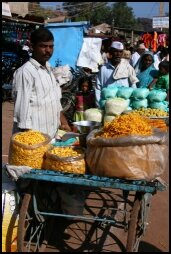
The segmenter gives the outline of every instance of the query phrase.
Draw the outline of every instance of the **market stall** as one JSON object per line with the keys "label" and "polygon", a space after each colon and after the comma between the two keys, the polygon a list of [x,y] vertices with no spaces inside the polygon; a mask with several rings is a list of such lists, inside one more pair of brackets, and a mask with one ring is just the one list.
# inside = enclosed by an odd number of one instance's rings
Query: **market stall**
{"label": "market stall", "polygon": [[[148,222],[148,217],[152,196],[158,192],[164,190],[166,186],[161,181],[160,177],[164,171],[167,163],[168,153],[168,126],[162,122],[145,117],[138,113],[126,112],[122,109],[115,118],[107,123],[86,121],[81,123],[73,123],[76,128],[74,134],[74,138],[68,135],[68,139],[62,139],[65,135],[59,131],[58,140],[51,140],[48,136],[38,132],[31,131],[16,134],[12,136],[10,147],[9,165],[5,168],[12,179],[16,181],[17,186],[17,191],[20,197],[20,201],[17,205],[20,211],[19,216],[17,236],[17,248],[19,252],[32,251],[44,251],[48,244],[48,240],[52,231],[51,218],[61,217],[62,218],[83,220],[85,223],[91,221],[100,223],[105,227],[110,225],[115,226],[120,226],[127,234],[127,241],[124,250],[135,253],[138,249],[139,242],[145,232]],[[115,213],[120,211],[113,203],[101,205],[98,211],[94,211],[92,206],[86,203],[92,192],[101,195],[106,188],[112,192],[119,190],[123,192],[124,208],[121,212],[126,215],[121,222],[116,220]],[[82,146],[79,138],[84,134],[86,144]],[[59,204],[58,193],[62,201],[62,212],[58,206]],[[129,198],[130,191],[132,199],[130,202]],[[104,193],[109,195],[109,191]],[[89,211],[88,216],[86,211]]]}

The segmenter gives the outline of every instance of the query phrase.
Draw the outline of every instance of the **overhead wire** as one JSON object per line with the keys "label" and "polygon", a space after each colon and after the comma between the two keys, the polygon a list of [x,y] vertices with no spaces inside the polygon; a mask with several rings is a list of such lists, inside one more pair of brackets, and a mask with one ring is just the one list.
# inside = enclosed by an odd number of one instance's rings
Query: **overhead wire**
{"label": "overhead wire", "polygon": [[[80,12],[77,8],[77,13],[71,16],[70,17],[70,18],[77,17],[78,17],[84,14],[84,15],[89,12],[88,11],[87,9],[82,10],[84,9],[80,9]],[[93,6],[93,8],[91,9],[95,10],[100,8],[104,6],[105,4],[106,6],[106,2],[97,2],[97,4]],[[92,4],[95,2],[86,2],[87,8],[89,8],[90,4]],[[34,10],[30,11],[30,13],[34,13],[40,9],[32,9]],[[46,12],[50,11],[52,10],[44,9],[43,11]],[[56,15],[57,15],[56,11],[58,10],[56,10],[51,12]],[[77,7],[79,5],[82,6],[82,4],[78,4],[78,5],[73,5]],[[63,12],[65,12],[65,8],[64,11],[60,11]],[[42,12],[42,8],[41,10]]]}
{"label": "overhead wire", "polygon": [[150,17],[153,10],[155,6],[158,2],[154,2],[154,3],[148,15],[147,14],[147,18]]}
{"label": "overhead wire", "polygon": [[[104,6],[105,4],[106,6],[106,2],[99,2],[98,5],[94,5],[91,10],[95,10],[100,8]],[[84,14],[90,11],[87,9],[83,9],[85,10],[81,9],[80,12],[79,12],[72,16],[70,17],[73,17],[81,15],[84,13]],[[90,8],[90,5],[87,7]]]}
{"label": "overhead wire", "polygon": [[[89,10],[81,10],[80,12],[75,14],[69,17],[71,18],[76,17],[80,17],[78,16],[84,15],[89,13]],[[102,7],[107,3],[105,2],[101,2],[101,4],[100,2],[98,6],[95,6],[91,9],[96,10]]]}
{"label": "overhead wire", "polygon": [[[55,8],[57,7],[60,9],[64,7],[67,8],[78,6],[81,6],[86,5],[90,3],[95,3],[93,2],[86,2],[79,4],[75,5],[71,4],[72,5],[67,5],[63,6],[65,5],[58,6],[60,5],[56,5]],[[39,7],[44,8],[51,8],[51,9],[55,7],[51,7],[53,6],[51,5],[44,7],[39,4],[33,3],[32,2],[31,6],[34,6],[35,10],[37,8],[41,8]]]}

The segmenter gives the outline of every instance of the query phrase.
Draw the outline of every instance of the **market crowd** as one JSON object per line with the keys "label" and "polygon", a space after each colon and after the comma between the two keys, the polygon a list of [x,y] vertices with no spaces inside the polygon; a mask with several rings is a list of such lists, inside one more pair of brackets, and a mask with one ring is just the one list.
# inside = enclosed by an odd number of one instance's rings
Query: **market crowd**
{"label": "market crowd", "polygon": [[[114,40],[108,48],[101,47],[101,61],[98,65],[98,71],[94,74],[96,82],[92,83],[92,78],[93,70],[84,66],[80,67],[85,71],[85,77],[80,77],[77,90],[75,94],[75,112],[73,117],[73,121],[84,120],[83,114],[86,109],[91,108],[100,108],[100,101],[102,89],[111,86],[134,87],[132,88],[165,89],[167,92],[167,98],[169,101],[169,48],[159,45],[155,52],[151,49],[146,47],[141,39],[134,48],[128,41],[124,43]],[[13,133],[29,129],[34,129],[48,134],[53,138],[59,128],[67,131],[71,131],[71,127],[66,118],[61,105],[61,88],[55,78],[51,67],[48,61],[53,54],[54,40],[53,34],[47,28],[40,28],[31,33],[30,49],[31,53],[28,61],[18,69],[14,73],[12,94],[15,102],[14,115],[14,124]]]}

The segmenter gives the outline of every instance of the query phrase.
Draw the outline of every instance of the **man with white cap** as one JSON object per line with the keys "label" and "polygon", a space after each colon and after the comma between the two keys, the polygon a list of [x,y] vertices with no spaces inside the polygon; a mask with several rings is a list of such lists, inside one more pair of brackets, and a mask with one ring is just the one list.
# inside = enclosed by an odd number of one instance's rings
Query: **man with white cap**
{"label": "man with white cap", "polygon": [[123,54],[124,47],[122,43],[118,41],[114,41],[111,45],[109,51],[109,62],[103,65],[100,70],[97,76],[97,82],[95,90],[96,100],[96,104],[99,108],[99,102],[101,98],[101,92],[103,88],[108,87],[111,85],[121,86],[130,87],[128,86],[136,87],[136,82],[137,84],[138,80],[136,77],[135,71],[133,67],[131,66],[127,60],[122,58]]}
{"label": "man with white cap", "polygon": [[142,44],[139,44],[136,51],[134,52],[136,53],[133,53],[130,60],[130,64],[135,68],[135,66],[139,59],[142,54],[146,51],[146,47],[145,47],[144,43],[140,43]]}

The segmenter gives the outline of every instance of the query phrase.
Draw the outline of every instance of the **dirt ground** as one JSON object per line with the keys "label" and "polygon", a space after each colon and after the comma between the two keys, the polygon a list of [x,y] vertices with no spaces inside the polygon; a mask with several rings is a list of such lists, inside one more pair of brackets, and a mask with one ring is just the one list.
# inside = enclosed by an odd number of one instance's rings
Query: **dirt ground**
{"label": "dirt ground", "polygon": [[[152,201],[149,218],[149,224],[145,233],[145,235],[141,240],[139,247],[139,252],[169,252],[169,189],[165,190],[167,191],[159,192],[153,196]],[[60,235],[60,241],[58,240],[61,244],[55,245],[54,240],[54,236],[51,241],[51,245],[47,251],[52,252],[92,252],[92,247],[97,244],[94,241],[87,243],[87,246],[79,248],[80,241],[83,240],[83,234],[79,231],[83,232],[85,226],[82,222],[78,224],[79,223],[70,224],[67,230],[61,231],[64,226],[63,220],[60,219],[60,223],[62,223],[61,230],[59,228],[59,223],[58,225],[57,234]],[[13,107],[13,103],[9,102],[4,102],[6,103],[2,103],[2,163],[7,163],[8,159],[8,155],[9,143],[12,129]],[[115,252],[119,252],[124,251],[121,244],[125,243],[125,235],[119,233],[119,240],[117,233],[120,232],[116,228],[112,230],[108,236],[104,234],[103,228],[98,228],[100,236],[100,239],[105,239],[106,246],[109,246],[109,243],[112,244],[113,239],[117,240],[120,245],[120,250],[116,249],[115,248]],[[169,166],[166,172],[160,177],[168,183],[169,175]],[[110,250],[103,246],[104,248],[95,249],[100,252],[109,252]],[[65,249],[61,247],[63,242],[65,238],[65,246],[68,246]],[[70,238],[72,237],[73,242],[71,248],[69,239]],[[77,233],[72,233],[74,229],[78,231]],[[51,231],[55,230],[56,226],[55,225]],[[87,227],[90,227],[90,223],[87,223]],[[74,237],[74,234],[77,234],[77,237]],[[79,239],[78,235],[82,234]],[[105,245],[104,244],[103,240],[101,244]],[[67,235],[70,234],[70,237]]]}

